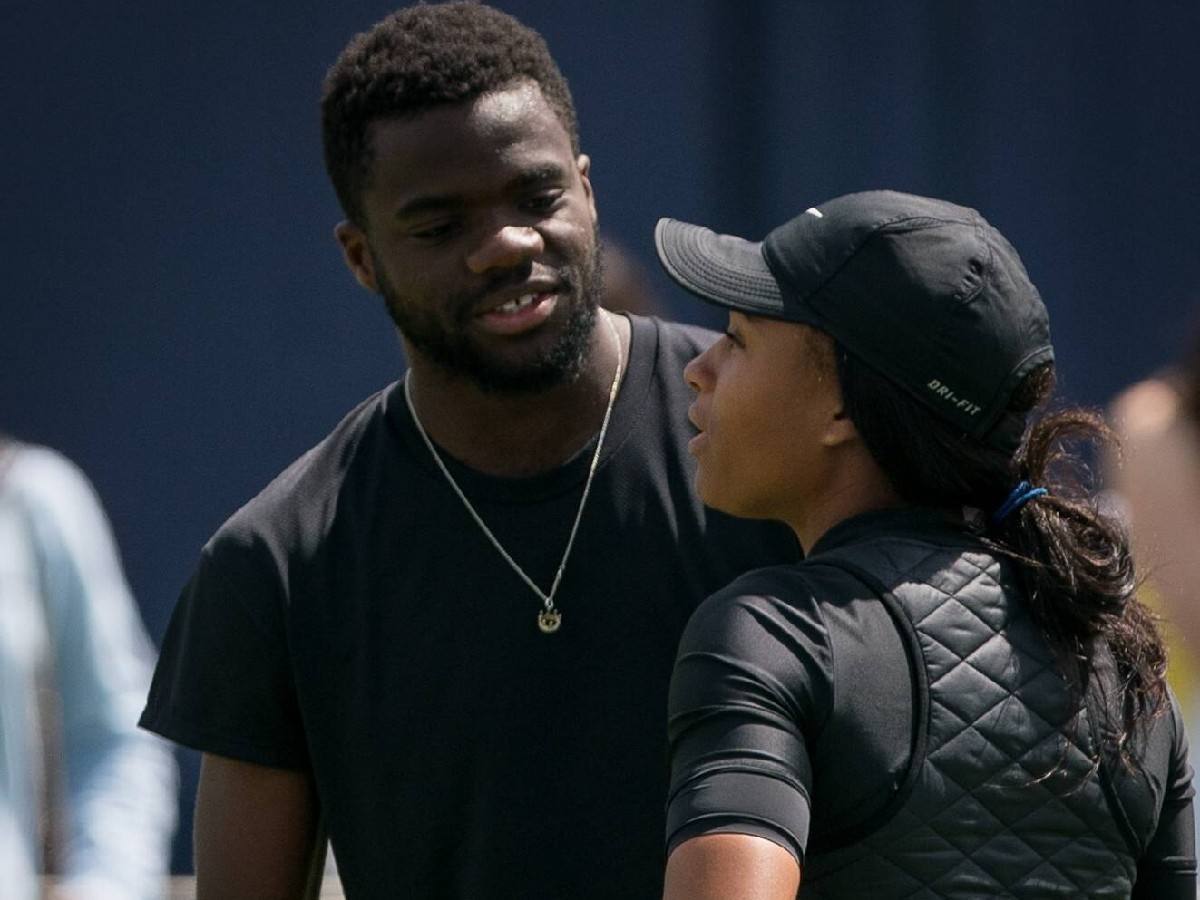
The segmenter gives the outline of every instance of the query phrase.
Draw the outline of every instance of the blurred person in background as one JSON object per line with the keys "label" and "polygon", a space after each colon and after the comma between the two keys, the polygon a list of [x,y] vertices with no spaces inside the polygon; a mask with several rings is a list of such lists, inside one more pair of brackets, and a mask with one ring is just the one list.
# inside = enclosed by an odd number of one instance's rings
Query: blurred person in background
{"label": "blurred person in background", "polygon": [[1145,579],[1138,590],[1145,601],[1163,616],[1170,654],[1168,677],[1179,698],[1193,747],[1200,741],[1200,327],[1196,327],[1181,362],[1124,390],[1113,402],[1109,416],[1121,440],[1121,454],[1109,457],[1108,482],[1129,528],[1139,568]]}
{"label": "blurred person in background", "polygon": [[[91,485],[77,468],[57,452],[0,437],[0,895],[7,900],[30,900],[45,895],[62,900],[152,900],[166,895],[169,846],[178,805],[175,763],[167,743],[136,728],[137,715],[149,682],[154,655],[123,574],[108,523]],[[38,886],[47,868],[42,847],[54,848],[53,885]],[[58,713],[47,722],[46,711]]]}

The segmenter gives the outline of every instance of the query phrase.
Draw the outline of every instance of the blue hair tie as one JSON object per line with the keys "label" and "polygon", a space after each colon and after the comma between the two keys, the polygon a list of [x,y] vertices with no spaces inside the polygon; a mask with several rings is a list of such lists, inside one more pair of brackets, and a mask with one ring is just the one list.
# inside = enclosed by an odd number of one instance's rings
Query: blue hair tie
{"label": "blue hair tie", "polygon": [[1023,480],[1015,486],[1004,502],[993,514],[991,518],[992,524],[998,525],[1011,514],[1036,497],[1048,494],[1048,489],[1040,487],[1032,487],[1029,482]]}

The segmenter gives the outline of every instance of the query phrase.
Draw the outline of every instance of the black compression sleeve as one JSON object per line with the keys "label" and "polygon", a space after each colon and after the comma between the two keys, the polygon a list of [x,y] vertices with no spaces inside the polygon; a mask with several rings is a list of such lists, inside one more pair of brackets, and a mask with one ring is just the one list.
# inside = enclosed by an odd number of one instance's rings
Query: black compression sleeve
{"label": "black compression sleeve", "polygon": [[672,772],[667,835],[669,849],[698,834],[732,832],[762,836],[786,848],[802,862],[809,831],[812,775],[805,736],[818,730],[830,708],[832,667],[826,632],[814,605],[792,591],[788,603],[775,596],[740,593],[736,585],[709,599],[694,615],[681,643],[671,688],[669,726]]}

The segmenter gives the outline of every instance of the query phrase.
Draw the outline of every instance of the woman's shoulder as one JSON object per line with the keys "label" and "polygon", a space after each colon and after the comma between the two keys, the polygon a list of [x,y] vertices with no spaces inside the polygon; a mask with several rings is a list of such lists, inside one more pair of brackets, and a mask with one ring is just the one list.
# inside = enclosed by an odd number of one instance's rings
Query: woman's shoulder
{"label": "woman's shoulder", "polygon": [[844,627],[845,608],[859,605],[874,605],[874,594],[849,571],[818,561],[804,561],[787,565],[778,565],[750,570],[707,598],[694,612],[684,634],[682,647],[734,654],[761,652],[764,647],[775,647],[831,667],[835,632]]}
{"label": "woman's shoulder", "polygon": [[722,646],[731,652],[760,647],[765,643],[780,643],[794,647],[800,644],[818,649],[827,645],[827,632],[818,600],[820,585],[812,579],[802,563],[758,568],[745,573],[701,603],[693,614],[684,635],[684,644],[688,646]]}

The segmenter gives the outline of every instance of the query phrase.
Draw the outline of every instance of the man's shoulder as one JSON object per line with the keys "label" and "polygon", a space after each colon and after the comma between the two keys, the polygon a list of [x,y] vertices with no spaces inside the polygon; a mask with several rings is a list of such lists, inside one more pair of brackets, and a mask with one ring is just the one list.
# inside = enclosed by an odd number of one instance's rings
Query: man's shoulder
{"label": "man's shoulder", "polygon": [[226,542],[243,543],[265,539],[272,543],[290,543],[313,536],[326,528],[348,481],[367,477],[363,468],[364,458],[368,463],[376,456],[369,451],[387,440],[386,406],[394,384],[365,399],[344,416],[329,434],[286,467],[255,496],[241,507],[221,527],[209,543]]}
{"label": "man's shoulder", "polygon": [[[683,372],[688,363],[710,346],[718,338],[717,334],[707,329],[694,325],[666,321],[661,319],[630,316],[634,329],[635,341],[631,354],[631,372],[642,372],[646,387],[656,386],[657,394],[670,410],[690,402],[692,395],[683,378]],[[671,420],[681,429],[687,424],[680,413]],[[636,378],[631,380],[635,386],[639,382]]]}
{"label": "man's shoulder", "polygon": [[706,349],[717,340],[720,335],[710,329],[691,324],[670,321],[657,318],[647,320],[657,329],[661,351],[665,357],[687,361]]}

